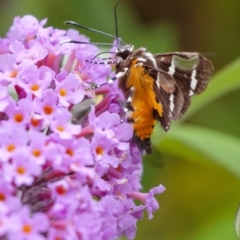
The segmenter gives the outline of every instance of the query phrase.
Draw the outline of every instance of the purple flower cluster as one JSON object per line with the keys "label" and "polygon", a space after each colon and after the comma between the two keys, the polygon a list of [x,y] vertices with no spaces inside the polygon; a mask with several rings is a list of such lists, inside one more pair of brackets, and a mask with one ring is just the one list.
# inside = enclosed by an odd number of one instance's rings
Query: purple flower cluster
{"label": "purple flower cluster", "polygon": [[[91,64],[85,60],[94,57],[99,51],[96,46],[89,44],[60,44],[70,39],[88,42],[87,38],[74,30],[67,31],[45,27],[46,20],[39,21],[33,16],[15,17],[15,19],[5,38],[0,38],[0,239],[15,240],[31,239],[38,240],[46,239],[51,240],[72,240],[117,239],[124,235],[129,239],[133,239],[136,233],[136,226],[137,220],[142,218],[143,210],[147,211],[150,219],[159,206],[153,195],[165,191],[162,185],[152,189],[149,193],[140,193],[141,185],[142,163],[140,151],[130,143],[133,132],[131,125],[127,123],[122,123],[120,118],[121,108],[120,102],[121,94],[116,86],[108,86],[91,91],[86,90],[92,83],[99,84],[106,82],[107,77],[111,74],[111,66]],[[82,111],[83,115],[80,122],[74,121],[72,115],[72,109],[78,105],[85,107],[87,100],[96,96],[98,102],[95,106],[91,106],[89,113]],[[103,93],[105,98],[100,97]],[[134,203],[137,199],[139,204]]]}

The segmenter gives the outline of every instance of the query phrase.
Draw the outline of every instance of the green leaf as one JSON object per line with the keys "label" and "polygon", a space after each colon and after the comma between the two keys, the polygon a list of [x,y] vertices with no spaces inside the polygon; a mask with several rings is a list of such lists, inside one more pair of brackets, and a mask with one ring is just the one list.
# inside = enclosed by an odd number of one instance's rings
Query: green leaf
{"label": "green leaf", "polygon": [[159,143],[159,139],[153,138],[153,142],[158,149],[162,154],[166,153],[173,156],[182,157],[186,159],[199,160],[203,160],[200,158],[204,158],[207,160],[211,160],[220,165],[235,175],[240,179],[240,140],[237,138],[225,133],[201,127],[185,125],[183,125],[179,128],[176,128],[167,133],[163,139]]}
{"label": "green leaf", "polygon": [[202,240],[202,239],[206,240],[219,239],[217,240],[234,239],[238,239],[233,229],[234,227],[234,220],[235,216],[236,206],[233,205],[233,201],[232,203],[228,205],[227,204],[225,209],[221,209],[221,211],[219,211],[219,214],[217,214],[206,221],[204,225],[200,226],[202,227],[197,230],[199,231],[193,231],[193,232],[192,236],[190,233],[189,239],[194,240]]}
{"label": "green leaf", "polygon": [[235,60],[235,61],[218,72],[210,79],[210,81],[209,85],[204,93],[198,96],[194,97],[193,96],[192,103],[193,103],[189,109],[188,110],[183,119],[185,120],[190,117],[196,112],[200,109],[207,105],[218,98],[240,87],[240,59]]}

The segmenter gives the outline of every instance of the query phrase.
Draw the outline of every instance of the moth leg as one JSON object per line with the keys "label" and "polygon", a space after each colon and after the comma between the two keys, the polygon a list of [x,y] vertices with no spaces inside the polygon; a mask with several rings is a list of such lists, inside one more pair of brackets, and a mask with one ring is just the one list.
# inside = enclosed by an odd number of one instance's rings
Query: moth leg
{"label": "moth leg", "polygon": [[[119,62],[116,60],[112,60],[112,58],[108,57],[110,58],[101,58],[102,61],[93,61],[93,59],[91,60],[84,60],[87,62],[93,64],[106,65],[110,65],[114,64],[115,65]],[[109,61],[106,61],[107,60]]]}
{"label": "moth leg", "polygon": [[[114,65],[118,64],[118,61],[116,60],[111,60],[113,59],[110,57],[108,58],[101,58],[102,61],[99,62],[93,61],[94,57],[92,60],[84,60],[87,62],[92,64],[107,65],[116,64]],[[108,79],[105,83],[90,87],[85,89],[86,90],[93,90],[101,87],[107,84],[111,84],[118,78],[117,75],[115,77],[111,78]],[[104,61],[106,60],[110,60],[112,61]]]}
{"label": "moth leg", "polygon": [[[124,104],[123,113],[121,117],[121,123],[123,122],[125,117],[128,112],[130,112],[134,111],[132,104],[132,100],[134,92],[134,90],[135,90],[133,86],[130,89],[128,97]],[[133,121],[132,119],[128,119],[128,122],[132,122]]]}
{"label": "moth leg", "polygon": [[117,74],[115,77],[107,79],[108,80],[104,83],[93,86],[90,87],[85,89],[86,90],[94,90],[108,84],[111,85],[114,81],[118,79],[117,76]]}
{"label": "moth leg", "polygon": [[88,88],[84,89],[87,90],[93,90],[101,87],[107,84],[111,84],[110,85],[116,80],[123,76],[128,70],[128,68],[124,68],[113,77],[108,79],[106,79],[108,80],[104,83],[98,85],[92,86]]}

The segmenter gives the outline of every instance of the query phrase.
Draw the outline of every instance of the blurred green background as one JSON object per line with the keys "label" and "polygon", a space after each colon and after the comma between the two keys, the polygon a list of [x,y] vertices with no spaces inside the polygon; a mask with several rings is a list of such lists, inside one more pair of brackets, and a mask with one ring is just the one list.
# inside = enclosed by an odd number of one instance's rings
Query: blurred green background
{"label": "blurred green background", "polygon": [[[123,0],[118,9],[119,34],[125,42],[133,44],[137,47],[144,46],[154,53],[173,51],[198,51],[213,61],[215,68],[215,73],[206,92],[194,98],[191,106],[185,117],[180,121],[172,123],[172,129],[166,134],[158,127],[153,135],[154,154],[147,156],[144,162],[144,169],[143,184],[145,191],[161,183],[168,189],[158,197],[160,205],[160,211],[156,212],[153,219],[149,221],[146,216],[138,225],[137,239],[188,240],[216,239],[220,240],[237,239],[234,232],[234,224],[236,212],[240,201],[240,77],[240,62],[238,58],[240,53],[240,0],[221,1],[217,0],[197,0],[193,1],[181,0]],[[20,1],[6,0],[0,0],[1,7],[0,12],[1,19],[0,30],[0,36],[4,37],[15,16],[29,14],[33,14],[39,19],[48,18],[48,25],[56,28],[67,29],[62,23],[67,20],[72,20],[93,28],[114,34],[114,24],[113,11],[116,0],[70,0],[66,1],[46,0],[37,1],[29,0]],[[112,39],[90,32],[81,32],[90,37],[92,41],[111,42]]]}

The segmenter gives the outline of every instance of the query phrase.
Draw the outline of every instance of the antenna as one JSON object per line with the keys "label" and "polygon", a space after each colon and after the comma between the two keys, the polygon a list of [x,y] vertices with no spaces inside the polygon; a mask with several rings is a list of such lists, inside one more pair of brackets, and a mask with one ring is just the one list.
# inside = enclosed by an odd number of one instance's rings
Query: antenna
{"label": "antenna", "polygon": [[120,1],[115,5],[114,9],[114,13],[115,25],[115,31],[117,42],[117,46],[119,46],[119,41],[121,41],[119,38],[118,32],[118,28],[117,15],[117,6],[122,2]]}
{"label": "antenna", "polygon": [[[115,36],[111,35],[111,34],[100,31],[92,28],[86,27],[75,22],[71,21],[68,21],[64,22],[64,24],[68,24],[71,25],[87,30],[98,33],[108,36],[117,40],[118,42],[119,40],[122,44],[127,45],[127,44],[120,39],[119,39]],[[76,41],[75,43],[77,43]],[[79,43],[81,43],[80,41]]]}
{"label": "antenna", "polygon": [[[111,54],[115,54],[115,52],[107,51],[103,51],[105,52],[101,52],[96,55],[92,58],[92,60],[99,56],[99,55],[108,53]],[[107,59],[109,59],[108,57]]]}
{"label": "antenna", "polygon": [[109,46],[113,46],[113,44],[111,43],[106,43],[92,42],[84,42],[73,40],[65,40],[67,41],[63,41],[60,45],[62,45],[68,43],[83,44],[87,44],[98,45]]}

